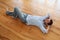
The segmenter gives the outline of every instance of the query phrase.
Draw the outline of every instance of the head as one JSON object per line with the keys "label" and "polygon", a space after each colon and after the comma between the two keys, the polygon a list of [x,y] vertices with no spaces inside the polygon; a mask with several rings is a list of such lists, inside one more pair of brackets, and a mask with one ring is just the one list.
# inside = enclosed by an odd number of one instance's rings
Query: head
{"label": "head", "polygon": [[48,18],[46,19],[44,20],[46,21],[44,21],[46,25],[50,25],[50,27],[53,23],[53,20]]}

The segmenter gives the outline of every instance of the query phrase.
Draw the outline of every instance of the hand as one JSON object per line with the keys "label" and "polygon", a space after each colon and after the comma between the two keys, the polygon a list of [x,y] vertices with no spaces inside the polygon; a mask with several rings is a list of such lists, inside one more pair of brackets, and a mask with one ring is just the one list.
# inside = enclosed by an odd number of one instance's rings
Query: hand
{"label": "hand", "polygon": [[48,25],[47,28],[48,31],[51,26]]}

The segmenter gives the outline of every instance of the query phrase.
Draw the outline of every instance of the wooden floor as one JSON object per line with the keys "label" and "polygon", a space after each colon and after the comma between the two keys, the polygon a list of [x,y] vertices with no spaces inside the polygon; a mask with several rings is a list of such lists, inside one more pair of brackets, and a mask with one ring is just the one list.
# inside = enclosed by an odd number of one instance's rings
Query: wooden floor
{"label": "wooden floor", "polygon": [[[41,7],[43,6],[39,6],[39,4],[38,2],[37,4],[33,2],[37,0],[0,0],[0,39],[3,40],[60,40],[60,15],[59,17],[60,14],[54,13],[56,12],[53,7],[52,9],[50,8],[46,8],[48,7],[46,6],[44,6],[42,10]],[[47,10],[48,9],[49,9],[49,10],[51,14],[51,16],[54,21],[54,23],[47,34],[43,34],[40,29],[35,26],[28,26],[23,23],[18,19],[15,19],[11,17],[6,15],[5,12],[6,14],[6,10],[8,7],[10,11],[13,11],[14,6],[15,7],[18,6],[23,12],[33,15],[42,15],[42,16],[46,14]],[[45,5],[46,5],[46,4],[45,3]],[[33,7],[33,5],[34,5],[34,6]]]}

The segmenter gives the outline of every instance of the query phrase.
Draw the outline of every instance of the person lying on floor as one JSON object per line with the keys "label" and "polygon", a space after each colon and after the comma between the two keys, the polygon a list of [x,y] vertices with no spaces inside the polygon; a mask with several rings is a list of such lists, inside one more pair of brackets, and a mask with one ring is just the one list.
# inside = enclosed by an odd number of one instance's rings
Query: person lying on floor
{"label": "person lying on floor", "polygon": [[[45,16],[37,16],[33,15],[35,16],[24,13],[20,10],[18,9],[20,8],[15,7],[14,10],[14,12],[11,12],[7,10],[6,13],[6,14],[14,17],[15,18],[19,18],[20,20],[28,25],[34,25],[41,29],[42,32],[44,33],[48,33],[48,31],[50,27],[53,23],[53,21],[54,20],[50,19],[50,15],[48,14]],[[44,27],[49,26],[46,28]]]}

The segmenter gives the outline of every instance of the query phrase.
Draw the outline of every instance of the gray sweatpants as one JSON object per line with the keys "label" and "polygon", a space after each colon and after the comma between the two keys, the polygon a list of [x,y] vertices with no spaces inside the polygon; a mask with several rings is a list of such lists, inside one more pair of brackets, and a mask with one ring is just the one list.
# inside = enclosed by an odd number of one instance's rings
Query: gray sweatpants
{"label": "gray sweatpants", "polygon": [[20,10],[18,9],[20,8],[15,7],[14,10],[14,12],[7,11],[6,14],[7,14],[14,17],[14,18],[18,17],[22,22],[26,23],[27,22],[26,19],[28,15],[29,14],[24,13]]}

